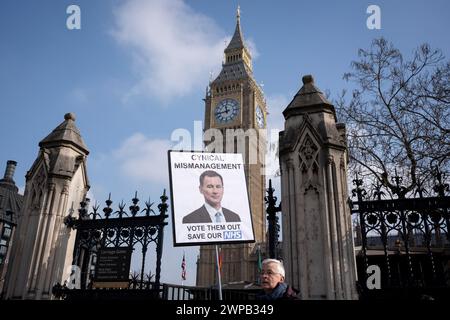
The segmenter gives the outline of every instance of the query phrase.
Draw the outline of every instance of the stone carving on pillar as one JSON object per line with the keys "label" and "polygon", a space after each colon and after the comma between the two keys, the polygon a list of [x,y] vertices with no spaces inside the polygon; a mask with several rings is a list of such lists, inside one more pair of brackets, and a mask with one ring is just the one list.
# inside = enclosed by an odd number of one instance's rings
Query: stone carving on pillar
{"label": "stone carving on pillar", "polygon": [[345,156],[341,156],[340,161],[340,167],[341,169],[345,169],[346,165],[346,163],[344,157]]}
{"label": "stone carving on pillar", "polygon": [[[299,289],[302,299],[356,299],[356,271],[351,226],[351,217],[347,203],[347,189],[346,172],[347,148],[345,140],[345,125],[337,123],[334,106],[328,101],[314,84],[312,76],[304,76],[302,87],[291,102],[283,112],[285,119],[285,130],[280,132],[279,147],[280,167],[288,169],[282,172],[281,178],[283,211],[283,251],[286,268],[286,281]],[[338,173],[336,161],[341,162]],[[293,171],[288,168],[294,163]]]}
{"label": "stone carving on pillar", "polygon": [[42,201],[43,196],[44,192],[46,176],[44,168],[41,166],[35,176],[34,180],[31,184],[31,195],[32,193],[31,202],[31,208],[36,211],[40,210],[43,204]]}
{"label": "stone carving on pillar", "polygon": [[330,155],[331,156],[328,156],[327,160],[327,164],[330,165],[334,164],[334,157]]}
{"label": "stone carving on pillar", "polygon": [[64,184],[62,189],[61,194],[68,195],[69,193],[69,186],[70,188],[69,184],[65,183],[67,184]]}
{"label": "stone carving on pillar", "polygon": [[302,182],[305,188],[305,193],[309,190],[314,188],[317,192],[318,178],[318,169],[319,171],[318,155],[319,147],[314,143],[309,134],[306,134],[299,152],[299,157],[300,167],[303,175]]}
{"label": "stone carving on pillar", "polygon": [[314,144],[309,136],[310,135],[306,135],[303,145],[300,150],[300,155],[302,172],[313,172],[311,171],[317,172],[318,170],[318,147]]}

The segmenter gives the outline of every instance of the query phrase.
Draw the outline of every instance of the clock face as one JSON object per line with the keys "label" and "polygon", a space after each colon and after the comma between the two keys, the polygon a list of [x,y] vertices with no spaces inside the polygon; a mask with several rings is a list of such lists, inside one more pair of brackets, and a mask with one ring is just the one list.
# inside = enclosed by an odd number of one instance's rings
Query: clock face
{"label": "clock face", "polygon": [[225,99],[221,101],[220,101],[217,105],[214,112],[216,120],[217,123],[222,124],[228,123],[231,122],[238,116],[239,112],[239,104],[236,100],[232,99]]}
{"label": "clock face", "polygon": [[265,120],[263,111],[262,110],[258,105],[256,108],[256,121],[259,128],[264,128],[265,124]]}

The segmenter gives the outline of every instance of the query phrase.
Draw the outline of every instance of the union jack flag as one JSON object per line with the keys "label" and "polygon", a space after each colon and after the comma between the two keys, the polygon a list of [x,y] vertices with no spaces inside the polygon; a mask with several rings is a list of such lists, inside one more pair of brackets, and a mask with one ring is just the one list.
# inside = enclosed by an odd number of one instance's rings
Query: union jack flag
{"label": "union jack flag", "polygon": [[186,266],[185,255],[183,252],[183,257],[181,266],[182,270],[181,276],[182,280],[186,280]]}

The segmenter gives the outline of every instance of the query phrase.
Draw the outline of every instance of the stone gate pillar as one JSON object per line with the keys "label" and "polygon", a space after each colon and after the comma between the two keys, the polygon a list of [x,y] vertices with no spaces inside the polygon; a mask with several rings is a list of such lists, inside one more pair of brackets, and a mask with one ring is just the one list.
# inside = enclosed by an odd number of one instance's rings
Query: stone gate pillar
{"label": "stone gate pillar", "polygon": [[64,283],[70,273],[73,255],[73,250],[76,232],[65,225],[64,220],[70,213],[78,208],[80,202],[84,199],[89,187],[86,159],[89,152],[75,124],[75,116],[71,112],[64,116],[64,121],[39,143],[40,149],[38,156],[26,176],[26,182],[23,206],[18,217],[16,236],[11,251],[11,262],[8,266],[6,278],[6,299],[52,299],[52,287],[57,283]]}
{"label": "stone gate pillar", "polygon": [[345,136],[345,125],[337,123],[334,106],[329,102],[315,85],[311,74],[303,77],[303,86],[283,112],[285,119],[285,130],[279,133],[279,155],[281,171],[281,188],[283,216],[283,252],[287,282],[300,289],[302,299],[357,299],[356,284],[356,272],[350,210],[347,202],[348,196],[346,175],[347,171],[347,152]]}

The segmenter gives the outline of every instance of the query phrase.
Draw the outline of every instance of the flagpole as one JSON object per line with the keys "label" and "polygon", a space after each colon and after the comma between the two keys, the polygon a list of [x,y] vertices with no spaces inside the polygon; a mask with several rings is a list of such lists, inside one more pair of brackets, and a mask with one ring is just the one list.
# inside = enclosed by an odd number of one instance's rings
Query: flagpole
{"label": "flagpole", "polygon": [[216,252],[216,260],[217,270],[218,280],[219,296],[219,300],[222,300],[222,290],[221,277],[221,273],[219,263],[219,258],[218,247],[217,245],[215,246]]}

